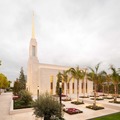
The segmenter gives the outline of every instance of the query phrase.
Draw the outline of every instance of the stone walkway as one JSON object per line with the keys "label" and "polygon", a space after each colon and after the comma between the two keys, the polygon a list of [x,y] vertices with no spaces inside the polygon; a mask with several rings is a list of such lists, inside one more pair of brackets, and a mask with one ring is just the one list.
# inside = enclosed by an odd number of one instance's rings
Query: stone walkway
{"label": "stone walkway", "polygon": [[10,103],[11,98],[12,94],[10,93],[2,93],[0,96],[0,120],[5,120],[9,117],[11,117],[9,115]]}
{"label": "stone walkway", "polygon": [[[70,115],[66,113],[64,113],[64,116],[65,120],[73,120],[71,119],[78,120],[84,120],[99,116],[103,116],[104,115],[113,113],[118,112],[120,112],[120,108],[118,111],[118,109],[114,109],[117,107],[107,107],[106,105],[105,109],[96,111],[86,108],[86,105],[88,105],[90,100],[91,103],[91,101],[88,97],[85,101],[85,104],[81,105],[74,105],[69,102],[65,102],[63,103],[67,106],[65,107],[72,107],[77,108],[83,111],[83,113],[78,114],[74,115]],[[12,93],[2,93],[2,95],[0,95],[0,120],[37,120],[33,114],[33,111],[31,112],[22,113],[10,115],[9,116],[10,104],[12,96]],[[101,104],[106,104],[107,102],[107,100],[103,101],[101,101]],[[116,105],[118,106],[120,107],[120,105]],[[42,120],[41,118],[38,120]]]}

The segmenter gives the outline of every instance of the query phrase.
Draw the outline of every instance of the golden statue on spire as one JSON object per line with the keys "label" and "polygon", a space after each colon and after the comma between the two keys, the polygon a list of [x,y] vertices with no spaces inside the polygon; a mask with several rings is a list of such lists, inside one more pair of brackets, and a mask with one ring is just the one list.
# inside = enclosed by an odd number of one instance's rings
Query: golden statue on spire
{"label": "golden statue on spire", "polygon": [[35,38],[35,33],[34,20],[34,13],[33,11],[32,22],[32,38]]}

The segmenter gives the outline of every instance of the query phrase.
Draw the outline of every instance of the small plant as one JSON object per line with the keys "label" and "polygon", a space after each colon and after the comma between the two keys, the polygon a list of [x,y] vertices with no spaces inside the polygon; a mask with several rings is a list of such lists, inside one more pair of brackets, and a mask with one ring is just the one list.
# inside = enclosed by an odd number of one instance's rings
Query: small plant
{"label": "small plant", "polygon": [[26,90],[22,90],[19,92],[20,100],[23,101],[24,104],[27,105],[31,102],[32,102],[32,98],[31,93]]}
{"label": "small plant", "polygon": [[37,100],[35,100],[34,104],[33,102],[34,113],[36,116],[37,117],[44,117],[44,120],[49,120],[55,118],[60,118],[57,120],[62,119],[61,115],[62,117],[62,107],[58,101],[52,96],[47,93],[44,94],[41,94]]}

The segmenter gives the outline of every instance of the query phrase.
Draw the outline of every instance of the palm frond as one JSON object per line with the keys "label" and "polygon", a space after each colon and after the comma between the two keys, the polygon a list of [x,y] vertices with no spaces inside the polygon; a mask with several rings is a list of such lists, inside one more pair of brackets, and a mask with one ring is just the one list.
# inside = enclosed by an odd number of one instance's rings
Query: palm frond
{"label": "palm frond", "polygon": [[95,67],[96,73],[98,72],[99,67],[101,63],[100,61]]}

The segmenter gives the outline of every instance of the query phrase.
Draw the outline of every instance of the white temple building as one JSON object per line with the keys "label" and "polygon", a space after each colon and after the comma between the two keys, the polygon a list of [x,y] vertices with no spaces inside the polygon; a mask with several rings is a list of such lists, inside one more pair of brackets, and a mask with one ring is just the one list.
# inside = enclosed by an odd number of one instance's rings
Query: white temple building
{"label": "white temple building", "polygon": [[[29,48],[28,69],[27,67],[27,86],[26,84],[28,91],[29,91],[34,95],[38,94],[37,93],[38,88],[40,93],[47,92],[45,91],[52,93],[50,94],[55,94],[56,88],[57,76],[58,72],[63,72],[63,70],[68,70],[70,67],[61,66],[57,65],[43,64],[39,63],[39,61],[37,55],[38,54],[37,51],[38,47],[37,42],[35,37],[34,22],[34,16],[33,14],[32,23],[32,37],[30,41]],[[83,93],[90,94],[93,90],[93,82],[90,81],[86,79],[86,76],[84,80],[80,80],[79,87],[80,88],[79,93]],[[77,83],[76,80],[72,79],[68,84],[68,95],[76,94],[77,92],[77,86],[76,88]],[[63,93],[64,95],[66,91],[66,85],[65,87],[64,81],[62,85]]]}

